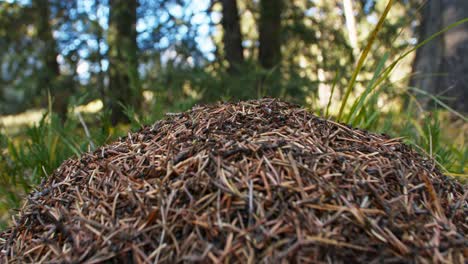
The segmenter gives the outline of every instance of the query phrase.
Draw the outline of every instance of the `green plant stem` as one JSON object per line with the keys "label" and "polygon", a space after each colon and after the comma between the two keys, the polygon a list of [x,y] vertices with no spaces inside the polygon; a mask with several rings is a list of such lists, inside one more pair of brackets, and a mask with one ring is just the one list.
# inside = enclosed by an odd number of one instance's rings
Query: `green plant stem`
{"label": "green plant stem", "polygon": [[374,43],[377,36],[382,27],[386,17],[391,8],[393,4],[393,0],[389,0],[389,1],[382,15],[379,20],[377,25],[371,34],[368,42],[360,57],[357,65],[354,71],[351,79],[346,89],[345,93],[338,115],[337,120],[340,122],[348,99],[352,91],[358,75],[362,67],[367,56],[371,49],[373,43]]}

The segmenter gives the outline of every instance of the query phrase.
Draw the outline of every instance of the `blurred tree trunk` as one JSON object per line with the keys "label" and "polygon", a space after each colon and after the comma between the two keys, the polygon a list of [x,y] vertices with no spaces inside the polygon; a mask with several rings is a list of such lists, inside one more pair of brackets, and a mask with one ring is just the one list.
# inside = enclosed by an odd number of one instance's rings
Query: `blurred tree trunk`
{"label": "blurred tree trunk", "polygon": [[[464,23],[444,33],[424,46],[417,50],[415,59],[413,63],[413,71],[415,74],[410,82],[410,86],[416,87],[436,96],[447,97],[449,98],[442,100],[458,111],[468,113],[468,103],[466,100],[468,93],[468,23]],[[466,17],[468,13],[468,1],[464,0],[433,0],[427,1],[422,13],[422,19],[419,31],[419,41],[426,39],[436,32],[449,25]],[[424,105],[429,106],[434,105],[426,95],[420,98]]]}
{"label": "blurred tree trunk", "polygon": [[98,85],[99,95],[100,95],[103,100],[105,96],[106,87],[105,82],[105,72],[103,68],[103,62],[105,58],[103,54],[103,52],[101,48],[101,44],[104,43],[105,39],[104,31],[98,21],[100,1],[96,0],[93,6],[94,16],[95,14],[96,19],[97,20],[93,21],[95,28],[96,40],[97,44],[96,59],[99,66],[98,77]]}
{"label": "blurred tree trunk", "polygon": [[346,24],[346,26],[348,33],[349,43],[353,50],[353,55],[355,60],[358,57],[359,53],[357,37],[356,20],[355,20],[353,4],[352,0],[343,0],[343,6]]}
{"label": "blurred tree trunk", "polygon": [[108,40],[109,48],[109,85],[108,104],[111,111],[111,121],[114,125],[120,122],[128,122],[128,119],[121,104],[131,107],[137,111],[142,99],[142,95],[138,73],[138,49],[136,39],[137,36],[136,27],[137,16],[136,11],[138,4],[137,0],[110,0]]}
{"label": "blurred tree trunk", "polygon": [[266,69],[270,69],[278,65],[281,59],[281,13],[283,6],[282,0],[260,0],[260,9],[259,32],[259,61],[262,67]]}
{"label": "blurred tree trunk", "polygon": [[266,70],[258,77],[260,77],[257,81],[257,96],[261,97],[265,96],[282,97],[282,89],[280,77],[281,76],[279,67],[281,60],[281,35],[282,31],[281,22],[282,7],[284,9],[283,0],[260,0],[260,16],[258,24],[259,30],[259,47],[258,60],[262,68]]}
{"label": "blurred tree trunk", "polygon": [[52,110],[59,115],[62,121],[66,119],[68,99],[68,94],[64,88],[59,85],[60,70],[57,60],[58,55],[56,42],[53,37],[52,28],[50,21],[50,6],[48,0],[33,0],[32,3],[34,10],[36,10],[36,22],[37,36],[40,40],[42,45],[41,55],[44,66],[38,76],[39,76],[38,84],[40,89],[48,89],[53,97],[52,106]]}
{"label": "blurred tree trunk", "polygon": [[240,20],[238,11],[237,0],[222,0],[222,24],[224,32],[223,39],[224,49],[226,58],[229,64],[229,69],[227,70],[231,73],[238,73],[241,65],[244,61],[243,49],[242,44],[242,38],[240,26]]}

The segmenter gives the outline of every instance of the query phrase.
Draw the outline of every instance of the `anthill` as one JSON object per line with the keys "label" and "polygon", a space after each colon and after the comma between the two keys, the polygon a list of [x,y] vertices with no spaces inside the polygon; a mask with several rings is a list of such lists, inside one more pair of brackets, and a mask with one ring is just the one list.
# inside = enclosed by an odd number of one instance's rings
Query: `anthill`
{"label": "anthill", "polygon": [[358,262],[362,263],[413,262],[429,263],[444,261],[463,264],[467,258],[467,188],[442,174],[431,160],[420,155],[396,139],[359,130],[314,116],[300,107],[272,99],[206,106],[198,106],[187,112],[172,115],[167,118],[80,158],[67,160],[27,199],[13,227],[1,234],[1,259],[6,262],[97,263],[119,263],[234,262],[247,263],[270,262]]}

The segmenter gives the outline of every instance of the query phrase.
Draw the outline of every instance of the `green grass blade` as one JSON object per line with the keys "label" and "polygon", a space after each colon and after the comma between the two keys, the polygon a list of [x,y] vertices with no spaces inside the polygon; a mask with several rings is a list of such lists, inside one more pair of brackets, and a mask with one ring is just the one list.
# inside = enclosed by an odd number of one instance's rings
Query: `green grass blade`
{"label": "green grass blade", "polygon": [[364,124],[364,128],[369,128],[372,124],[372,123],[376,121],[380,114],[380,112],[376,111],[374,111],[366,121],[365,119],[366,123]]}
{"label": "green grass blade", "polygon": [[354,123],[357,113],[361,112],[361,110],[367,97],[376,86],[375,85],[382,70],[389,56],[390,55],[387,51],[379,62],[372,78],[362,95],[360,95],[358,100],[354,103],[351,109],[350,114],[346,117],[348,117],[345,122],[348,123]]}
{"label": "green grass blade", "polygon": [[329,118],[329,107],[330,109],[332,99],[335,91],[336,85],[340,75],[339,72],[337,72],[333,81],[331,92],[330,96],[329,97],[328,104],[327,102],[326,115],[325,113],[326,118]]}
{"label": "green grass blade", "polygon": [[414,47],[401,55],[384,70],[383,75],[380,79],[379,78],[378,84],[383,81],[387,77],[400,61],[410,54],[434,39],[449,30],[457,26],[468,22],[468,18],[465,18],[449,25],[441,30],[435,33],[426,39],[424,40]]}
{"label": "green grass blade", "polygon": [[425,91],[415,87],[409,87],[409,89],[413,91],[424,95],[429,97],[437,103],[446,109],[450,112],[459,117],[463,120],[468,122],[468,118],[462,114],[458,112],[440,100],[435,96]]}
{"label": "green grass blade", "polygon": [[337,120],[340,122],[348,99],[352,91],[358,75],[362,67],[367,56],[371,49],[373,43],[374,43],[377,36],[379,32],[382,28],[384,22],[393,4],[393,0],[389,0],[387,5],[384,11],[372,33],[367,44],[360,57],[357,65],[354,71],[351,79],[346,89],[345,93],[338,115]]}

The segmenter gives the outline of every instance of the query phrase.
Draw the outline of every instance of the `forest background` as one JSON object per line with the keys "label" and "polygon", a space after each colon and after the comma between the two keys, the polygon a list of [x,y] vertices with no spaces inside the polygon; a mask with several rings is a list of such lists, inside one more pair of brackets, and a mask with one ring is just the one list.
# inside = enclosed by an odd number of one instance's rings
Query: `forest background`
{"label": "forest background", "polygon": [[464,181],[468,172],[467,123],[468,101],[468,0],[411,0],[391,1],[377,0],[90,0],[0,0],[0,224],[4,226],[21,203],[21,199],[66,159],[90,150],[164,117],[168,113],[184,111],[197,104],[258,98],[267,96],[279,98],[299,104],[321,116],[343,122],[359,128],[402,138],[422,153],[434,158],[445,173]]}

